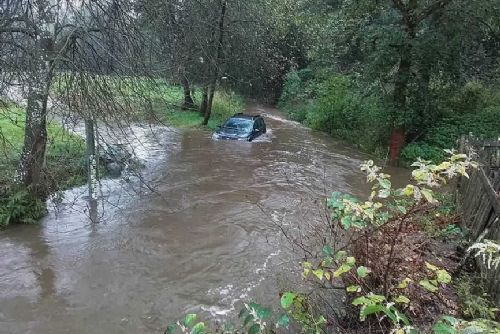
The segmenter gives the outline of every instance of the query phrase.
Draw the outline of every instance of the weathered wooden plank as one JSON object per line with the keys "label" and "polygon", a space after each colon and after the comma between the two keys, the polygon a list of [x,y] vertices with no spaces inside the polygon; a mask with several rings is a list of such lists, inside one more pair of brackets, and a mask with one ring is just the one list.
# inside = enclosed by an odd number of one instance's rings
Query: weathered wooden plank
{"label": "weathered wooden plank", "polygon": [[500,214],[500,202],[498,198],[494,189],[490,183],[488,178],[485,173],[483,169],[480,169],[481,175],[481,179],[483,186],[484,191],[488,196],[490,199],[491,204],[494,209],[499,216]]}

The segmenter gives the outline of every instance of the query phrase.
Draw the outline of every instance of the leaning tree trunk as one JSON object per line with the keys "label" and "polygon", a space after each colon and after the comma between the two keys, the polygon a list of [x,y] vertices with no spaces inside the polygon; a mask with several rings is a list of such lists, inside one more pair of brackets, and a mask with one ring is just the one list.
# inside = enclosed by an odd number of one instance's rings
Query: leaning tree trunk
{"label": "leaning tree trunk", "polygon": [[221,5],[221,11],[218,30],[219,35],[217,49],[217,54],[215,59],[213,71],[212,78],[208,92],[208,102],[207,106],[205,110],[204,119],[202,124],[207,125],[211,115],[212,108],[215,91],[217,86],[217,82],[219,74],[223,56],[224,36],[224,25],[227,7],[227,2],[228,1],[224,0]]}
{"label": "leaning tree trunk", "polygon": [[31,187],[34,192],[43,195],[42,180],[43,171],[45,163],[45,156],[47,141],[47,104],[50,86],[53,76],[52,62],[50,59],[50,53],[53,48],[53,36],[54,22],[51,10],[52,6],[45,8],[41,4],[33,8],[39,19],[40,34],[36,39],[36,46],[33,52],[32,65],[30,70],[27,105],[26,110],[26,120],[24,144],[18,168],[18,173],[19,181],[26,186]]}

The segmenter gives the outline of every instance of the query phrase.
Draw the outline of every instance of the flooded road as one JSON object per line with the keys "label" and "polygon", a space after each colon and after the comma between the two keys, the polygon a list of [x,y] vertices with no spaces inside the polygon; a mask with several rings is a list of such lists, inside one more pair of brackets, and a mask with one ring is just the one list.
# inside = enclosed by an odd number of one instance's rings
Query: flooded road
{"label": "flooded road", "polygon": [[214,141],[209,133],[199,130],[182,131],[165,128],[156,134],[154,144],[145,144],[139,154],[145,165],[143,182],[132,179],[103,181],[97,212],[99,223],[92,223],[84,197],[85,187],[67,191],[63,203],[52,209],[40,226],[16,226],[0,233],[0,333],[34,333],[39,334],[80,333],[162,333],[167,323],[187,312],[203,313],[222,316],[240,308],[243,301],[256,301],[269,304],[278,299],[277,291],[283,286],[278,272],[294,265],[283,239],[272,220],[279,220],[284,223],[299,224],[311,214],[310,199],[322,199],[333,191],[341,191],[359,195],[367,189],[358,167],[366,157],[324,135],[314,133],[298,124],[283,119],[276,110],[253,106],[250,112],[263,114],[270,130],[268,136],[252,143],[240,142]]}

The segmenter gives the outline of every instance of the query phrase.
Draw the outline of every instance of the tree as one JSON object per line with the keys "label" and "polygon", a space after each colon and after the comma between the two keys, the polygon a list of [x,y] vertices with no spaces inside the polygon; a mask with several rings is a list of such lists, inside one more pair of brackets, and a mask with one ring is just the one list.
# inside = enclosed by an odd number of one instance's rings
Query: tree
{"label": "tree", "polygon": [[[95,114],[97,104],[101,112],[107,107],[114,110],[107,114],[119,117],[118,107],[110,97],[117,94],[110,85],[89,85],[89,81],[94,80],[96,75],[108,73],[128,73],[137,72],[144,68],[141,64],[141,36],[134,27],[135,18],[128,14],[131,4],[126,1],[107,0],[76,3],[68,0],[38,0],[34,1],[5,1],[0,8],[0,38],[2,70],[0,80],[2,90],[14,85],[21,87],[21,91],[27,91],[25,139],[18,170],[19,181],[43,197],[45,191],[43,184],[47,138],[47,126],[48,104],[51,88],[55,81],[65,80],[68,97],[65,102],[70,106],[76,97],[80,99],[79,108],[73,104],[71,109],[80,112],[82,117],[88,118],[90,114]],[[101,106],[103,95],[108,95],[106,103]]]}

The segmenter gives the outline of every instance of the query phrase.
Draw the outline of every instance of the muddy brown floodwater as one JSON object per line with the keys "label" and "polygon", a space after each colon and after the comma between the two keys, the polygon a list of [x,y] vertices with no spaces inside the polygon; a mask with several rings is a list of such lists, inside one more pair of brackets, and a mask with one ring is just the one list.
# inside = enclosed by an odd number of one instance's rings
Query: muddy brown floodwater
{"label": "muddy brown floodwater", "polygon": [[132,175],[120,180],[103,180],[94,224],[90,221],[84,187],[66,191],[63,202],[51,206],[49,214],[39,226],[17,226],[0,232],[0,333],[34,333],[39,334],[82,333],[161,333],[167,323],[187,312],[210,314],[215,317],[231,316],[244,302],[250,300],[271,304],[278,299],[277,291],[280,287],[280,271],[293,265],[292,257],[272,220],[285,224],[300,224],[307,216],[309,199],[323,198],[332,191],[341,191],[359,195],[367,190],[358,166],[366,157],[324,135],[313,132],[296,123],[284,119],[275,109],[253,106],[250,112],[263,114],[270,130],[268,134],[253,143],[214,141],[209,133],[199,130],[182,131],[165,128],[156,129],[154,135],[137,126],[133,135],[127,135],[135,144],[134,149],[145,165],[142,182]]}

